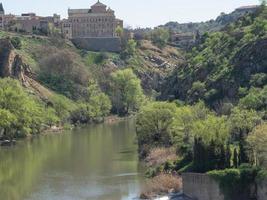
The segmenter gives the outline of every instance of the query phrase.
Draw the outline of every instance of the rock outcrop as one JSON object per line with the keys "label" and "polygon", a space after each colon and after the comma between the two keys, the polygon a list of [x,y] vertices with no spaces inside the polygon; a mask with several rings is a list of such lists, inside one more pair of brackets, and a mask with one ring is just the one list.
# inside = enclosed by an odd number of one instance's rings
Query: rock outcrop
{"label": "rock outcrop", "polygon": [[29,65],[28,65],[23,62],[23,58],[16,52],[10,40],[11,39],[0,39],[0,78],[6,78],[8,77],[16,79],[25,87],[31,91],[42,99],[46,100],[51,94],[51,93],[48,89],[44,87],[33,78],[34,76]]}
{"label": "rock outcrop", "polygon": [[25,71],[30,72],[30,70],[29,66],[23,63],[21,56],[16,53],[14,48],[10,40],[8,39],[1,39],[0,42],[0,76],[1,78],[10,77],[16,79],[17,79],[23,83],[24,85],[28,85],[28,84],[25,77]]}

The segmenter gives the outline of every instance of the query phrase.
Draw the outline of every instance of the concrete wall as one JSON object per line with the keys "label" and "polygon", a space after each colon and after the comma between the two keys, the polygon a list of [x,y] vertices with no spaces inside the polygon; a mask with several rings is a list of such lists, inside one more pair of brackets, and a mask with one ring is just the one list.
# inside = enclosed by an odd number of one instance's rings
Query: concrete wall
{"label": "concrete wall", "polygon": [[200,200],[224,200],[224,196],[222,195],[220,191],[219,184],[213,179],[207,175],[206,174],[187,173],[183,174],[182,173],[183,183],[183,193],[187,196],[193,199]]}
{"label": "concrete wall", "polygon": [[117,37],[115,37],[111,38],[78,38],[72,39],[73,44],[79,48],[84,49],[90,51],[102,51],[115,52],[119,52],[121,49],[121,43],[119,38]]}
{"label": "concrete wall", "polygon": [[267,180],[263,181],[262,183],[258,184],[257,193],[258,191],[257,197],[258,195],[258,200],[267,200]]}

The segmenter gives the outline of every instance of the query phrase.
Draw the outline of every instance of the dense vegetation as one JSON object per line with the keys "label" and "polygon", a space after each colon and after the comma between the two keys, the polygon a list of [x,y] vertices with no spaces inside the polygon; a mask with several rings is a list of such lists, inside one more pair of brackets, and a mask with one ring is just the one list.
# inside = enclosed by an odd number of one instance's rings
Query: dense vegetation
{"label": "dense vegetation", "polygon": [[265,50],[267,26],[266,15],[266,9],[262,7],[255,13],[246,15],[234,23],[227,26],[224,31],[204,34],[199,40],[197,45],[187,54],[187,62],[173,73],[166,82],[165,86],[162,91],[162,97],[166,98],[173,95],[178,98],[189,103],[193,103],[198,101],[203,100],[214,109],[223,112],[223,108],[229,106],[229,103],[234,104],[238,103],[239,99],[245,97],[243,103],[252,103],[251,97],[255,88],[260,89],[266,84],[265,80],[266,66],[267,54]]}
{"label": "dense vegetation", "polygon": [[266,76],[267,56],[266,48],[267,26],[267,7],[263,5],[254,13],[248,13],[233,23],[226,26],[223,31],[203,34],[192,49],[187,52],[186,61],[183,65],[178,67],[166,81],[162,89],[161,98],[170,102],[154,102],[144,105],[137,116],[137,131],[140,156],[147,159],[151,158],[158,148],[176,148],[176,159],[162,159],[162,155],[158,155],[160,162],[151,166],[148,175],[154,176],[160,173],[181,172],[195,172],[208,173],[219,181],[222,189],[228,199],[238,199],[242,193],[245,199],[253,195],[250,187],[266,175],[267,164],[266,129]]}
{"label": "dense vegetation", "polygon": [[[108,115],[113,114],[124,116],[137,113],[136,129],[140,155],[143,158],[152,158],[156,160],[151,154],[157,154],[161,156],[161,160],[152,165],[147,175],[154,176],[159,173],[188,172],[208,173],[219,180],[225,193],[230,196],[235,197],[235,192],[242,193],[252,183],[259,179],[267,168],[267,136],[266,132],[267,80],[266,70],[267,62],[267,7],[263,5],[255,12],[246,14],[226,24],[221,31],[204,33],[199,36],[193,48],[183,53],[179,50],[168,46],[169,31],[163,28],[157,28],[140,38],[131,38],[129,31],[119,29],[115,30],[121,39],[122,50],[119,54],[102,52],[89,52],[77,49],[69,42],[59,38],[49,37],[23,36],[6,32],[0,32],[0,38],[8,38],[14,47],[14,52],[22,57],[24,62],[32,68],[28,78],[39,82],[47,88],[49,94],[38,96],[36,90],[32,91],[28,86],[10,78],[0,79],[0,135],[5,139],[10,139],[38,133],[53,126],[64,126],[69,123],[74,124],[100,122]],[[232,181],[236,184],[237,191],[232,191],[227,181]],[[222,15],[218,20],[224,20]]]}

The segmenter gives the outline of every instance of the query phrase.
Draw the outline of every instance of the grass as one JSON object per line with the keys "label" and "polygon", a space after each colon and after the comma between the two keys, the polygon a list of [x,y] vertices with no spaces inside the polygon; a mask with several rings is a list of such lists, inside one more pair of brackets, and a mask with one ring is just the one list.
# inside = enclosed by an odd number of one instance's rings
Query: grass
{"label": "grass", "polygon": [[161,174],[157,176],[147,181],[147,182],[142,190],[140,197],[142,199],[153,199],[153,197],[157,196],[163,194],[161,195],[167,194],[173,192],[180,192],[182,188],[182,181],[181,177],[175,175],[167,174]]}

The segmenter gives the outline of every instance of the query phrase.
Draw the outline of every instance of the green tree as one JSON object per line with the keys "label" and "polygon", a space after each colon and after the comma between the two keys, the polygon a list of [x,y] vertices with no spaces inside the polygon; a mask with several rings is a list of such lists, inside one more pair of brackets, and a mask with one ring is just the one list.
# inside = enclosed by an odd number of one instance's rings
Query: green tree
{"label": "green tree", "polygon": [[232,113],[229,118],[229,121],[231,133],[233,136],[234,137],[238,139],[239,138],[246,135],[257,125],[261,123],[261,118],[256,111],[243,109],[237,107],[232,110]]}
{"label": "green tree", "polygon": [[267,126],[267,122],[256,127],[252,132],[247,138],[247,142],[251,150],[253,163],[257,166],[259,166],[267,168]]}
{"label": "green tree", "polygon": [[137,42],[136,44],[135,40],[131,39],[127,42],[126,51],[128,55],[134,55],[136,51]]}
{"label": "green tree", "polygon": [[137,135],[139,146],[141,150],[144,145],[147,145],[152,147],[161,146],[168,146],[172,144],[172,127],[175,116],[176,105],[172,103],[160,102],[154,102],[146,105],[142,107],[137,116],[137,120],[136,125]]}
{"label": "green tree", "polygon": [[170,38],[169,31],[163,28],[156,28],[156,29],[152,31],[151,38],[153,43],[159,47],[162,48],[166,46],[169,39]]}
{"label": "green tree", "polygon": [[141,85],[141,83],[137,76],[133,73],[132,69],[126,69],[124,70],[119,70],[111,74],[112,80],[112,90],[113,90],[111,95],[114,108],[118,114],[125,115],[129,114],[130,111],[137,111],[141,105],[144,99],[143,91]]}
{"label": "green tree", "polygon": [[2,134],[10,139],[14,137],[14,133],[12,129],[13,129],[17,119],[16,118],[10,111],[4,109],[0,109],[0,135],[1,137],[1,133]]}
{"label": "green tree", "polygon": [[[28,134],[34,134],[39,132],[42,126],[44,120],[43,115],[45,111],[42,105],[35,100],[34,97],[28,95],[23,89],[20,85],[18,81],[8,78],[4,79],[0,79],[0,108],[4,118],[2,123],[5,123],[5,126],[10,126],[9,127],[8,132],[15,136],[24,136]],[[9,118],[13,120],[11,126]]]}
{"label": "green tree", "polygon": [[237,148],[234,149],[234,153],[233,162],[234,168],[238,168],[239,164],[239,157]]}

